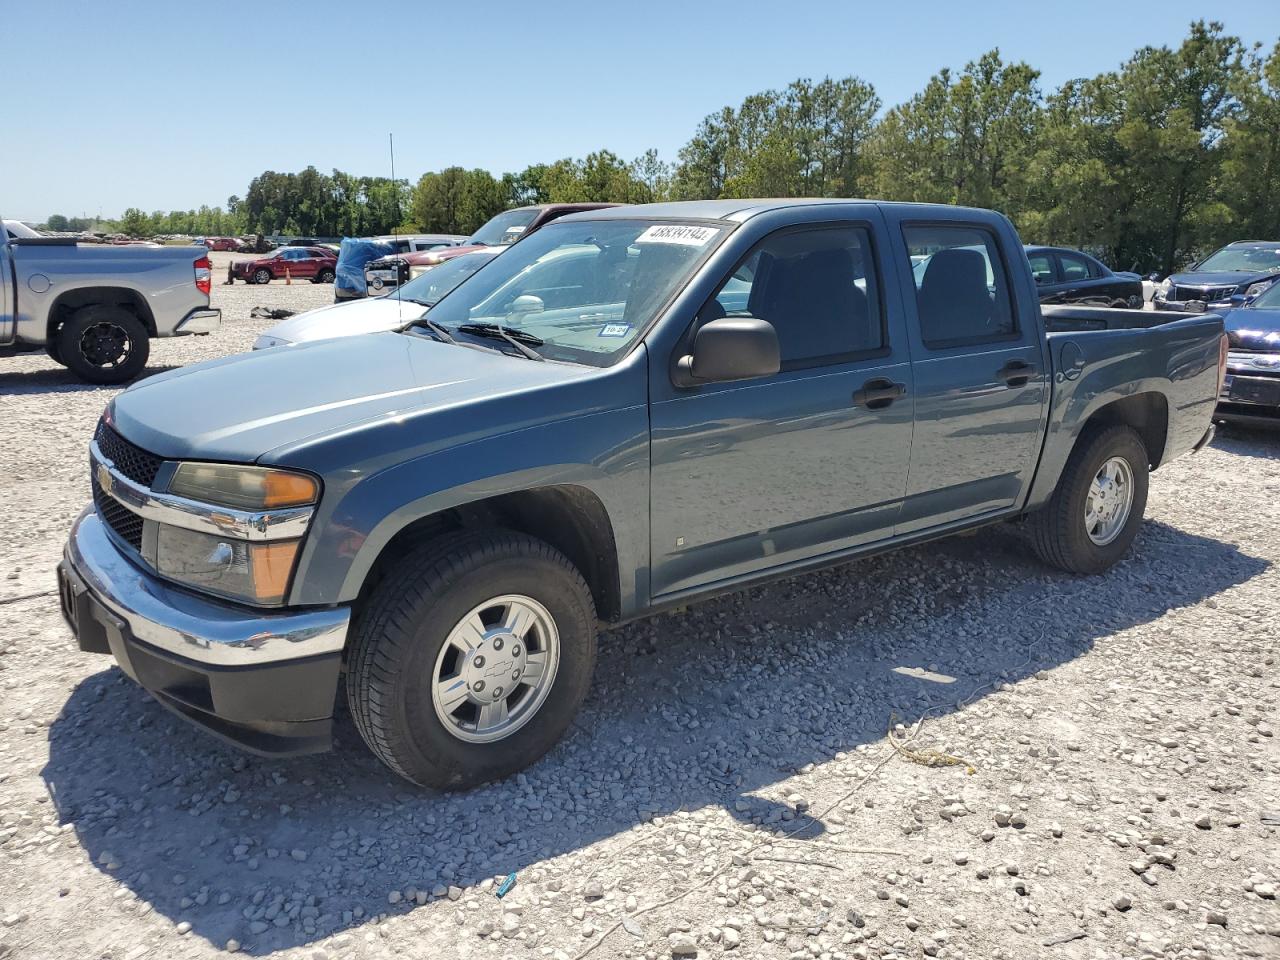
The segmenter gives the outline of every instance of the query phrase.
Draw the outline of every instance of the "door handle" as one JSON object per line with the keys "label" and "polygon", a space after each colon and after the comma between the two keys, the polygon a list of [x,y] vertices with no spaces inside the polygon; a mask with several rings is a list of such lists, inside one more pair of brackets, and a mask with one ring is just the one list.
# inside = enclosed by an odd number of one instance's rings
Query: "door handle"
{"label": "door handle", "polygon": [[854,405],[864,406],[870,409],[882,409],[892,404],[894,400],[906,395],[906,385],[883,377],[877,377],[866,381],[859,390],[855,391],[852,398]]}
{"label": "door handle", "polygon": [[1011,360],[996,373],[997,378],[1011,388],[1026,386],[1035,371],[1034,365],[1021,360]]}

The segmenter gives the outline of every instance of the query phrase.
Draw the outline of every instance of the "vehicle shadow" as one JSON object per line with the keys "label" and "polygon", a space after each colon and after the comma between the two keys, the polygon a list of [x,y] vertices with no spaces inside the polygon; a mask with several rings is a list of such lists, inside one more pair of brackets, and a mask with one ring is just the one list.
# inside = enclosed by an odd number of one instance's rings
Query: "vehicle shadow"
{"label": "vehicle shadow", "polygon": [[144,380],[148,377],[174,369],[180,365],[149,365],[134,380],[124,384],[94,384],[83,381],[66,368],[55,365],[34,370],[12,371],[0,373],[0,395],[85,393],[104,390],[117,391]]}
{"label": "vehicle shadow", "polygon": [[[349,723],[341,724],[336,753],[289,761],[247,757],[176,720],[112,667],[80,682],[50,730],[50,761],[42,772],[62,822],[71,824],[91,860],[157,911],[220,947],[232,936],[253,956],[307,944],[378,916],[414,910],[413,898],[389,906],[389,891],[473,885],[489,877],[538,868],[576,888],[584,879],[553,860],[659,816],[715,805],[754,823],[794,825],[796,814],[776,784],[807,764],[818,764],[883,739],[892,714],[906,723],[1080,657],[1100,638],[1204,600],[1260,574],[1269,564],[1224,543],[1149,521],[1131,557],[1100,578],[1075,578],[1035,565],[1017,529],[1001,527],[776,583],[605,633],[592,692],[574,728],[553,752],[522,775],[463,794],[422,792],[392,778],[364,749]],[[821,821],[802,821],[804,837],[822,833]]]}

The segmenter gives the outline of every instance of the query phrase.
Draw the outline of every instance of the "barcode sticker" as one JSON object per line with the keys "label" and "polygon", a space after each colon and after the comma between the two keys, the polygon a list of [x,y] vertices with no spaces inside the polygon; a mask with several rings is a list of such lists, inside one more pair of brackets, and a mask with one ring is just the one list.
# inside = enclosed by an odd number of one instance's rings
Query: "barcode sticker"
{"label": "barcode sticker", "polygon": [[636,243],[662,243],[695,246],[703,246],[718,235],[719,229],[713,227],[673,224],[651,226],[636,238]]}

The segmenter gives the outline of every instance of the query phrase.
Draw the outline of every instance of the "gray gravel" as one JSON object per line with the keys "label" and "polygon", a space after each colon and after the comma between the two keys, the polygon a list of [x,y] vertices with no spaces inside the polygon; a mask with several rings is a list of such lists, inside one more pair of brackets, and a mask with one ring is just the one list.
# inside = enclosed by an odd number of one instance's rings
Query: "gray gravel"
{"label": "gray gravel", "polygon": [[[1201,454],[1154,475],[1148,519],[1133,556],[1103,578],[1072,578],[1037,566],[1015,528],[994,529],[702,604],[605,635],[591,699],[566,741],[525,775],[463,795],[425,794],[389,777],[343,720],[336,753],[286,762],[246,756],[173,719],[103,658],[75,652],[48,589],[66,530],[87,496],[86,441],[111,390],[81,385],[41,355],[0,360],[3,525],[0,545],[0,958],[205,958],[227,950],[292,957],[774,957],[783,958],[1280,957],[1280,750],[1276,742],[1280,436],[1229,432]],[[253,305],[302,309],[330,302],[330,286],[213,287],[225,326],[215,337],[156,342],[153,369],[244,351],[271,322],[248,318]],[[501,900],[496,888],[513,871],[518,882]],[[942,754],[956,759],[941,766],[912,762]]]}

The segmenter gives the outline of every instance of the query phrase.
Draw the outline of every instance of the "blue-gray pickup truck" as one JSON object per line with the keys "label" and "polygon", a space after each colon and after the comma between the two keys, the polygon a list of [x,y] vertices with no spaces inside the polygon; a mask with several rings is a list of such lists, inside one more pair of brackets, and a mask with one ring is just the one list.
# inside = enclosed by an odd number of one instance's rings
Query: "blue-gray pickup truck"
{"label": "blue-gray pickup truck", "polygon": [[401,330],[263,350],[155,375],[117,396],[104,412],[90,447],[92,502],[74,524],[59,571],[62,607],[82,650],[106,654],[171,710],[256,752],[283,754],[326,749],[341,678],[358,732],[388,767],[417,784],[454,789],[509,775],[536,760],[564,733],[589,688],[599,629],[712,594],[1001,521],[1024,520],[1040,558],[1073,574],[1099,574],[1126,554],[1144,517],[1149,471],[1208,442],[1227,351],[1219,316],[1042,306],[1019,238],[1005,217],[985,210],[841,200],[724,200],[602,209],[560,220],[510,248]]}

